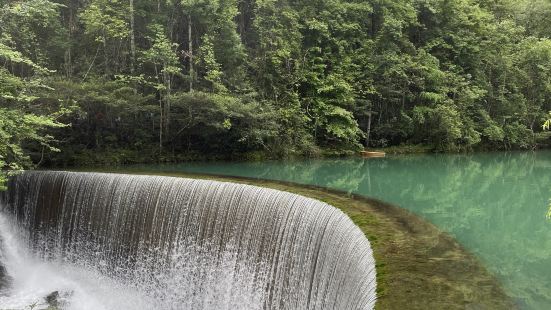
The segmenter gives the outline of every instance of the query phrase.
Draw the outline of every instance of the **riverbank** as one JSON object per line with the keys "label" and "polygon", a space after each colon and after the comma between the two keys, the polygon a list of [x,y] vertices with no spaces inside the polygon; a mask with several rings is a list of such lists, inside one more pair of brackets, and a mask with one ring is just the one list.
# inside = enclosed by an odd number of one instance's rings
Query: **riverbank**
{"label": "riverbank", "polygon": [[[323,201],[337,207],[349,216],[367,236],[371,242],[377,263],[378,289],[378,298],[377,309],[510,309],[515,308],[511,300],[506,296],[497,280],[469,253],[447,234],[440,231],[433,225],[423,220],[406,210],[376,200],[319,187],[299,185],[292,183],[243,178],[181,173],[153,173],[160,175],[218,180],[261,186],[291,192]],[[151,172],[132,170],[119,173],[151,174]]]}
{"label": "riverbank", "polygon": [[[270,160],[317,158],[346,158],[360,156],[360,149],[316,149],[309,153],[275,154],[267,150],[241,153],[204,153],[193,151],[183,153],[166,151],[161,154],[156,147],[146,147],[139,149],[113,148],[101,149],[91,149],[77,150],[69,148],[64,150],[60,153],[50,153],[45,156],[41,153],[34,153],[32,157],[38,161],[42,160],[42,167],[48,169],[57,169],[67,167],[91,167],[124,166],[140,164],[179,163],[186,162],[219,161],[227,161],[252,162]],[[443,153],[452,154],[521,151],[517,148],[505,149],[496,147],[484,146],[474,149],[460,149],[443,151],[429,145],[419,144],[401,144],[393,146],[367,148],[373,151],[382,151],[389,155],[426,154]],[[536,145],[522,149],[551,149],[551,144],[541,142]]]}

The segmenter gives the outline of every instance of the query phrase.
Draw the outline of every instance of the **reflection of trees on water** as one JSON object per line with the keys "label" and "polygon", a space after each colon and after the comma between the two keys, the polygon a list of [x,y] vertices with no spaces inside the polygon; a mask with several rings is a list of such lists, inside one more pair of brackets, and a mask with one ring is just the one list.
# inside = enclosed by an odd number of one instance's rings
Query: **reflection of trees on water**
{"label": "reflection of trees on water", "polygon": [[548,307],[551,302],[551,224],[545,218],[547,202],[550,196],[551,174],[551,159],[548,153],[515,153],[511,154],[483,154],[468,156],[419,156],[393,160],[379,169],[371,167],[370,175],[383,185],[380,191],[376,190],[368,191],[363,183],[359,191],[390,201],[412,210],[457,237],[459,241],[483,259],[491,270],[501,278],[516,298],[528,308],[541,309]]}
{"label": "reflection of trees on water", "polygon": [[210,164],[170,168],[196,172],[203,172],[290,181],[306,184],[320,185],[374,197],[391,202],[411,210],[452,234],[464,245],[481,258],[493,272],[497,274],[520,303],[531,309],[541,309],[551,305],[551,223],[545,219],[548,200],[551,195],[551,152],[533,153],[494,153],[470,155],[422,155],[384,158],[380,159],[332,159],[308,161]]}

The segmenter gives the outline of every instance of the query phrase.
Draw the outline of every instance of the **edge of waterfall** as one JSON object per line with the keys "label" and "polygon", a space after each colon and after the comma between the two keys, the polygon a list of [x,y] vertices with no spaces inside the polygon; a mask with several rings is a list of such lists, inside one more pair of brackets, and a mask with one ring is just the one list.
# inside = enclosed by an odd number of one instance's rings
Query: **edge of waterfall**
{"label": "edge of waterfall", "polygon": [[[4,204],[14,217],[32,233],[29,243],[38,244],[42,255],[61,257],[85,255],[80,249],[73,253],[66,249],[78,247],[89,237],[98,242],[98,250],[119,253],[122,248],[135,255],[143,252],[143,244],[154,244],[161,248],[180,242],[179,238],[217,245],[233,243],[236,256],[267,265],[259,284],[266,289],[264,308],[347,309],[372,309],[376,299],[375,264],[370,244],[362,231],[341,211],[323,202],[291,193],[254,186],[223,182],[179,178],[98,173],[50,172],[27,172],[11,179],[8,193],[3,195]],[[108,258],[120,262],[120,257],[109,254]],[[55,231],[45,237],[43,231]]]}

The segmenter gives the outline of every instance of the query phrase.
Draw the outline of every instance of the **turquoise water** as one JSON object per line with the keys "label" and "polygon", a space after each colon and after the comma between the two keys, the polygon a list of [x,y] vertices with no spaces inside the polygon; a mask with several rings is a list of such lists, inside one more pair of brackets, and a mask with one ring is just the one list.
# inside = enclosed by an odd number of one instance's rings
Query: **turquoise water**
{"label": "turquoise water", "polygon": [[423,155],[389,156],[385,158],[371,159],[356,158],[289,161],[275,161],[248,163],[193,163],[139,167],[154,171],[176,171],[239,176],[288,181],[323,186],[377,198],[410,210],[451,234],[463,245],[473,253],[500,279],[509,294],[522,309],[551,309],[551,221],[545,218],[551,193],[551,151],[538,152],[486,153],[468,155]]}

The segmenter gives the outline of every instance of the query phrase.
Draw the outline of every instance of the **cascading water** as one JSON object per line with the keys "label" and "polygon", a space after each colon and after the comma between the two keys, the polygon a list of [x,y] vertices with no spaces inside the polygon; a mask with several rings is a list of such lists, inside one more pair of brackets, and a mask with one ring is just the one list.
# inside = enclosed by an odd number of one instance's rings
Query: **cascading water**
{"label": "cascading water", "polygon": [[23,308],[44,309],[52,305],[64,309],[372,309],[375,302],[375,266],[369,241],[352,221],[340,211],[324,203],[286,192],[232,183],[164,177],[93,173],[53,172],[27,172],[10,179],[8,191],[0,195],[0,308],[19,309]]}

